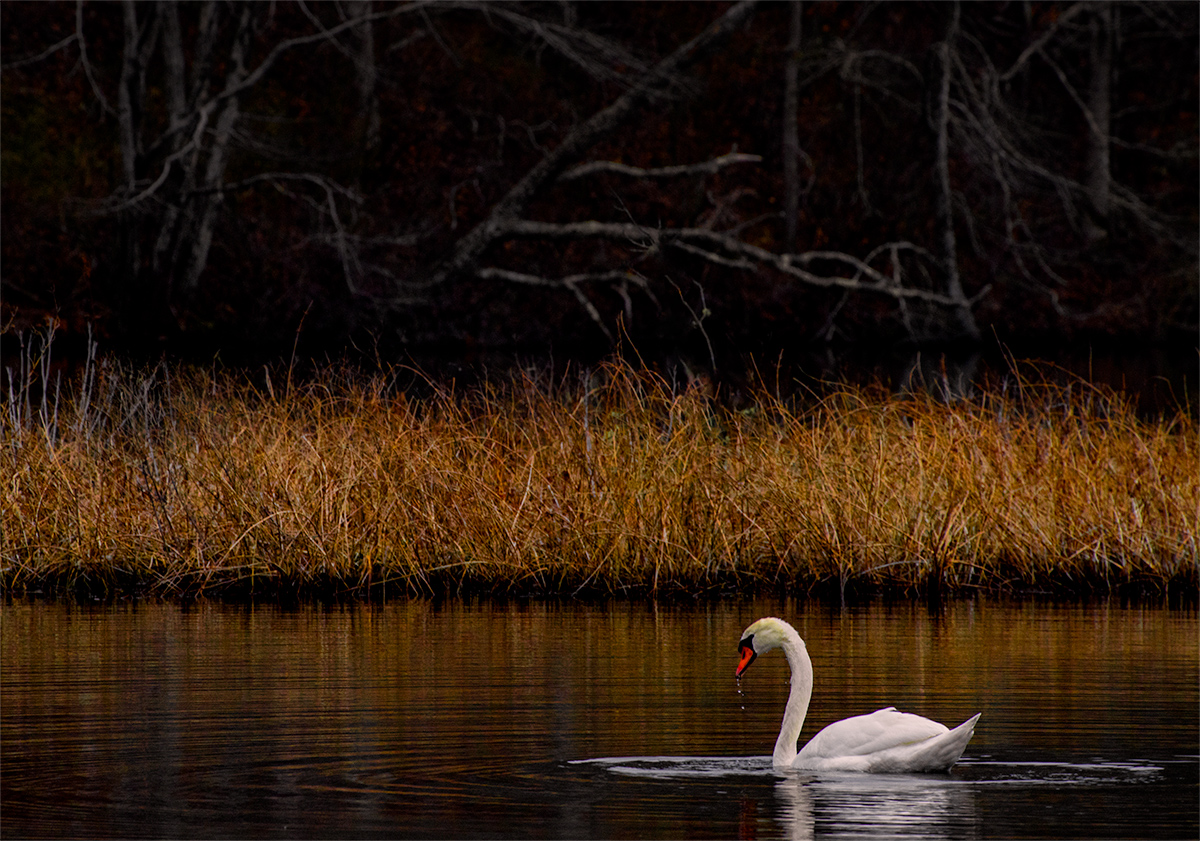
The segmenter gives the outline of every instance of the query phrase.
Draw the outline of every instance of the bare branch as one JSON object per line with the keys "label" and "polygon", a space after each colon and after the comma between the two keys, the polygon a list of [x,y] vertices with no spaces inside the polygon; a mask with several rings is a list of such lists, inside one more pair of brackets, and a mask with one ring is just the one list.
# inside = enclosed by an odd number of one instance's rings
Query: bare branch
{"label": "bare branch", "polygon": [[456,52],[444,39],[425,9],[421,7],[420,14],[422,19],[425,23],[425,28],[433,37],[435,41],[443,51],[451,60],[457,68],[462,68],[463,64],[461,57]]}
{"label": "bare branch", "polygon": [[[174,162],[191,152],[196,147],[196,138],[165,159],[159,174],[153,182],[133,195],[114,204],[104,204],[95,212],[99,215],[106,215],[118,213],[127,210],[152,197],[162,186],[166,182]],[[196,135],[202,134],[207,122],[202,122],[198,124]],[[129,187],[134,188],[138,185],[134,184]]]}
{"label": "bare branch", "polygon": [[502,20],[519,30],[532,34],[544,44],[580,68],[591,77],[598,80],[624,79],[630,73],[644,73],[648,67],[620,45],[585,29],[539,20],[497,3],[483,3],[460,3],[457,7],[477,9],[490,18]]}
{"label": "bare branch", "polygon": [[628,271],[620,270],[576,274],[554,279],[493,267],[479,268],[474,275],[478,278],[485,280],[501,280],[522,285],[557,287],[583,283],[639,281],[638,276]]}
{"label": "bare branch", "polygon": [[[999,124],[994,109],[1004,113],[1001,101],[996,96],[988,97],[976,87],[960,56],[954,50],[953,57],[957,68],[956,80],[966,90],[963,99],[951,99],[951,110],[965,119],[964,131],[977,139],[1006,165],[1042,179],[1054,188],[1058,194],[1067,218],[1076,219],[1079,214],[1073,197],[1088,196],[1088,186],[1035,161],[1018,147],[1012,133]],[[1190,254],[1195,250],[1194,241],[1171,233],[1169,221],[1133,193],[1114,181],[1109,199],[1113,207],[1129,212],[1137,221],[1155,234],[1178,245],[1189,243],[1186,247]],[[1057,282],[1065,283],[1038,256],[1039,263]],[[1076,103],[1090,118],[1090,112],[1077,97]],[[1089,118],[1089,131],[1094,135],[1095,128]]]}
{"label": "bare branch", "polygon": [[1050,55],[1043,52],[1041,57],[1054,72],[1065,90],[1081,111],[1093,136],[1097,141],[1108,142],[1108,132],[1102,129],[1091,109],[1075,89],[1060,66]]}
{"label": "bare branch", "polygon": [[580,288],[579,284],[590,282],[626,282],[637,277],[625,271],[614,271],[571,275],[560,279],[551,279],[498,268],[483,268],[476,271],[476,276],[485,280],[499,280],[526,285],[563,288],[570,290],[592,320],[610,342],[615,341],[612,333],[604,323],[602,316],[591,301]]}
{"label": "bare branch", "polygon": [[334,235],[335,243],[343,269],[343,273],[349,292],[356,294],[358,290],[354,278],[362,276],[362,267],[355,250],[347,239],[345,230],[338,211],[334,192],[325,182],[326,200],[330,218],[334,226]]}
{"label": "bare branch", "polygon": [[[337,51],[356,65],[359,59],[347,48],[341,44],[335,36],[329,34],[329,30],[316,14],[312,12],[303,0],[297,0],[297,6],[309,21],[317,28],[318,32],[322,33],[329,44]],[[338,11],[342,12],[339,4]],[[342,23],[346,22],[345,16]]]}
{"label": "bare branch", "polygon": [[[899,285],[895,277],[884,274],[861,259],[842,252],[820,251],[780,255],[752,245],[727,234],[700,228],[656,229],[630,223],[611,223],[592,221],[559,224],[526,220],[516,220],[502,226],[498,232],[505,238],[561,240],[604,239],[629,242],[656,250],[671,247],[718,265],[750,270],[765,266],[814,286],[880,294],[896,299],[916,299],[947,307],[963,307],[965,299],[921,289]],[[885,251],[909,251],[919,256],[930,257],[927,251],[909,242],[895,242],[873,249],[871,257],[877,256]],[[847,274],[822,275],[809,270],[809,266],[824,262],[842,266]]]}
{"label": "bare branch", "polygon": [[1006,82],[1018,73],[1033,55],[1040,52],[1044,46],[1055,36],[1059,28],[1072,19],[1086,8],[1087,4],[1081,2],[1075,4],[1059,15],[1046,31],[1023,51],[1010,68],[998,77],[1001,82]]}
{"label": "bare branch", "polygon": [[414,2],[399,6],[387,11],[351,18],[337,25],[306,36],[300,36],[280,42],[265,56],[257,68],[232,84],[226,86],[208,105],[213,106],[226,99],[237,96],[258,83],[284,53],[294,48],[331,39],[342,32],[378,20],[388,19],[405,13],[421,11],[431,4],[430,0],[417,0]]}
{"label": "bare branch", "polygon": [[512,220],[497,227],[497,238],[546,239],[550,240],[602,238],[635,242],[649,242],[658,236],[655,231],[634,223],[610,223],[591,220],[583,222],[567,223],[552,223],[527,220]]}
{"label": "bare branch", "polygon": [[219,192],[235,192],[262,182],[272,183],[289,180],[309,182],[320,187],[327,193],[335,193],[358,204],[362,204],[363,199],[357,192],[340,184],[332,179],[314,173],[294,172],[266,172],[215,187],[190,191],[189,195],[201,195]]}
{"label": "bare branch", "polygon": [[[358,240],[348,234],[338,209],[337,199],[339,195],[358,203],[363,201],[355,192],[346,188],[329,178],[309,173],[264,173],[239,182],[221,185],[220,192],[249,187],[256,183],[269,182],[281,193],[302,200],[315,210],[322,220],[327,216],[334,227],[332,234],[320,233],[312,239],[335,247],[338,254],[347,288],[353,294],[359,294],[356,279],[364,276],[365,272],[356,247]],[[283,187],[284,181],[300,181],[316,185],[324,191],[324,201],[318,201],[309,196],[295,193]]]}
{"label": "bare branch", "polygon": [[731,152],[713,159],[696,164],[671,166],[651,169],[645,169],[611,161],[594,161],[571,168],[560,175],[557,180],[562,183],[600,173],[609,172],[645,179],[665,179],[694,174],[715,174],[726,166],[744,163],[761,163],[762,157],[758,155]]}
{"label": "bare branch", "polygon": [[80,38],[80,33],[77,31],[35,55],[22,59],[0,65],[0,70],[5,71],[32,64],[42,61],[61,50],[64,49]]}
{"label": "bare branch", "polygon": [[757,264],[750,260],[739,258],[730,258],[681,240],[669,242],[672,247],[684,252],[691,254],[714,264],[736,269],[753,271],[757,268]]}
{"label": "bare branch", "polygon": [[847,57],[842,61],[841,73],[842,77],[848,80],[856,80],[866,84],[868,80],[864,78],[859,78],[855,70],[869,60],[877,60],[896,65],[905,70],[912,76],[914,81],[921,83],[924,79],[922,72],[911,62],[900,55],[886,51],[876,50],[847,50]]}
{"label": "bare branch", "polygon": [[437,285],[473,267],[486,250],[497,241],[506,222],[517,218],[537,193],[569,163],[613,131],[688,67],[723,41],[752,14],[755,4],[754,0],[746,0],[735,5],[702,32],[658,64],[615,101],[572,130],[557,147],[525,174],[493,208],[489,216],[459,241],[453,253],[430,273],[427,285]]}
{"label": "bare branch", "polygon": [[698,314],[687,300],[679,286],[672,279],[667,279],[675,289],[683,305],[688,311],[692,318],[694,326],[698,329],[705,341],[709,354],[711,370],[715,372],[717,368],[713,346],[711,340],[702,322],[712,314],[705,301],[704,288],[699,282],[693,281],[699,292],[701,309]]}
{"label": "bare branch", "polygon": [[1146,154],[1165,161],[1180,162],[1200,157],[1200,150],[1184,141],[1178,141],[1169,149],[1163,149],[1143,143],[1128,141],[1118,137],[1112,136],[1108,140],[1114,147]]}
{"label": "bare branch", "polygon": [[843,80],[875,91],[909,110],[920,110],[920,103],[906,98],[893,89],[897,81],[896,74],[889,71],[885,73],[883,82],[862,71],[869,60],[876,60],[896,65],[907,72],[919,84],[924,84],[924,76],[913,64],[900,56],[876,50],[846,50],[839,61],[834,61],[829,69],[838,68],[839,75]]}
{"label": "bare branch", "polygon": [[403,234],[370,236],[347,234],[346,239],[360,248],[376,247],[399,248],[411,248],[433,236],[436,231],[436,225],[428,225],[422,229]]}
{"label": "bare branch", "polygon": [[76,9],[76,30],[75,34],[78,40],[80,52],[80,62],[84,70],[87,79],[104,112],[112,116],[116,116],[116,112],[110,106],[94,76],[90,62],[87,55],[86,40],[83,34],[83,0],[77,0]]}

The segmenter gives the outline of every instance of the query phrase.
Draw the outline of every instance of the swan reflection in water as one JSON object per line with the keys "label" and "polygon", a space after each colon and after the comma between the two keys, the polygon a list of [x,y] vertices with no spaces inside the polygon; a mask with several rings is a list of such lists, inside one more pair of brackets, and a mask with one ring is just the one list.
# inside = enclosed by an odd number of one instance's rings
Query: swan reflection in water
{"label": "swan reflection in water", "polygon": [[892,837],[942,839],[972,837],[978,834],[979,824],[973,788],[968,784],[944,777],[848,774],[818,776],[790,775],[775,784],[776,820],[781,836],[798,841],[813,838],[818,826],[822,838],[841,837]]}
{"label": "swan reflection in water", "polygon": [[770,757],[637,757],[633,756],[574,761],[569,764],[601,767],[608,773],[664,782],[724,780],[731,783],[774,777],[773,805],[766,814],[760,813],[751,789],[747,789],[740,835],[744,837],[778,837],[811,840],[818,831],[822,838],[854,837],[950,839],[978,836],[979,830],[975,783],[945,774],[876,774],[856,772],[823,772],[813,773],[776,770]]}

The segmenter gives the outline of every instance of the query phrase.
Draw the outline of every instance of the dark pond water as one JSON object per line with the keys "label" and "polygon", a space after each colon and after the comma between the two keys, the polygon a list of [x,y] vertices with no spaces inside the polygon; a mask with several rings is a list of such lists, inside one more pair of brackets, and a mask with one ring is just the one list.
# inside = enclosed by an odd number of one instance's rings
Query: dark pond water
{"label": "dark pond water", "polygon": [[[957,601],[934,616],[922,605],[881,605],[843,611],[811,603],[762,600],[706,605],[414,602],[329,609],[147,604],[92,609],[50,604],[9,604],[0,616],[0,836],[17,837],[822,838],[852,837],[961,838],[1196,838],[1200,827],[1198,623],[1196,611],[1108,604],[1081,606]],[[893,704],[954,725],[977,711],[983,715],[964,759],[949,775],[776,775],[768,760],[786,695],[787,665],[778,653],[761,657],[739,687],[733,677],[740,631],[766,613],[790,618],[808,643],[817,682],[803,740],[831,720]]]}

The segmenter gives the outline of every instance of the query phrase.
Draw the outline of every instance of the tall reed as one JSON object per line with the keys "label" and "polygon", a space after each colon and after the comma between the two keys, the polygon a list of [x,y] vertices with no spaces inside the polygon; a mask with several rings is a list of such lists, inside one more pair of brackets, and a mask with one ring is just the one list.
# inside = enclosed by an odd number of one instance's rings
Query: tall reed
{"label": "tall reed", "polygon": [[5,592],[135,590],[166,595],[204,592],[423,593],[474,591],[558,593],[687,593],[784,588],[792,591],[874,589],[899,591],[1197,589],[1200,433],[1189,415],[1143,421],[1123,397],[1078,382],[1058,387],[1029,378],[950,404],[924,394],[893,395],[880,387],[839,386],[806,401],[782,401],[763,388],[733,409],[696,388],[678,393],[656,376],[615,362],[556,383],[527,373],[460,392],[435,383],[430,396],[413,399],[395,387],[395,372],[367,377],[332,368],[298,386],[277,372],[239,373],[163,367],[141,371],[91,358],[82,377],[54,385],[32,357],[10,375],[0,419],[0,574]]}

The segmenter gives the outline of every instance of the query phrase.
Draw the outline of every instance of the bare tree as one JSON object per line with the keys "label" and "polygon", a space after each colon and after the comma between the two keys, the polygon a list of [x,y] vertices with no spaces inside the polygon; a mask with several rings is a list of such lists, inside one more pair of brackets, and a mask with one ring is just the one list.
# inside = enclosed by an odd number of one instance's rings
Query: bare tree
{"label": "bare tree", "polygon": [[[827,249],[793,254],[772,252],[744,241],[739,227],[722,231],[705,228],[675,228],[645,225],[635,220],[616,222],[593,220],[571,223],[538,222],[521,218],[524,211],[538,194],[556,184],[562,184],[604,171],[639,179],[659,179],[719,170],[732,164],[756,162],[759,158],[731,153],[706,162],[647,170],[609,161],[591,161],[564,172],[565,168],[625,122],[642,105],[665,98],[670,90],[683,84],[683,71],[720,45],[749,18],[755,4],[747,1],[733,6],[705,30],[630,82],[626,91],[611,104],[578,125],[495,203],[484,221],[455,243],[449,255],[418,281],[418,288],[427,289],[466,275],[481,279],[568,289],[607,337],[612,334],[580,286],[587,283],[647,286],[646,278],[626,264],[554,279],[518,270],[482,265],[490,250],[507,241],[528,239],[550,241],[606,240],[632,246],[640,261],[675,251],[714,266],[752,272],[775,271],[783,278],[817,288],[878,295],[902,305],[911,300],[965,314],[965,324],[974,329],[969,302],[954,281],[944,293],[906,283],[905,259],[935,262],[928,251],[908,241],[885,242],[863,257]],[[412,289],[403,289],[399,300],[406,301]]]}
{"label": "bare tree", "polygon": [[[1080,258],[1118,260],[1116,239],[1131,235],[1194,255],[1194,231],[1125,179],[1135,155],[1194,169],[1194,143],[1163,149],[1121,128],[1133,106],[1121,102],[1122,63],[1132,37],[1179,37],[1195,29],[1195,12],[1153,2],[1134,6],[1076,3],[1037,7],[834,5],[792,4],[766,13],[773,25],[756,24],[753,1],[717,8],[671,46],[615,28],[590,6],[369,0],[290,4],[125,2],[118,6],[76,4],[74,32],[3,68],[22,71],[62,51],[78,51],[80,78],[120,150],[109,196],[80,204],[89,215],[111,221],[120,265],[108,273],[132,301],[150,300],[160,313],[185,309],[217,279],[209,264],[237,246],[244,205],[287,213],[288,252],[307,274],[313,256],[345,305],[376,327],[396,324],[462,290],[556,289],[610,341],[638,307],[659,310],[698,277],[712,300],[743,282],[821,313],[811,339],[828,340],[848,321],[888,322],[913,339],[979,338],[979,315],[1008,295],[1034,293],[1064,319],[1087,316],[1071,296],[1071,268]],[[738,60],[730,51],[757,25],[756,37],[787,41],[771,125],[738,146],[713,132],[683,154],[645,148],[626,156],[620,143],[647,125],[681,105],[709,95],[711,59]],[[488,72],[465,41],[548,70],[539,77],[570,76],[572,93],[527,98],[513,111],[492,103],[513,91],[468,76]],[[470,105],[444,93],[438,117],[426,125],[407,86],[440,74],[446,91],[488,90]],[[433,127],[458,146],[433,148],[424,165],[391,168],[379,184],[375,161],[414,148]],[[315,132],[302,111],[318,96],[334,102],[335,126]],[[888,37],[897,15],[908,23],[904,43]],[[320,67],[320,91],[306,90],[308,68]],[[845,26],[809,26],[805,19],[830,15]],[[283,101],[300,103],[302,117],[283,116]],[[83,23],[104,18],[101,39]]]}
{"label": "bare tree", "polygon": [[[944,310],[950,321],[932,320],[933,331],[974,338],[980,335],[972,309],[997,283],[1014,284],[1043,296],[1061,317],[1085,320],[1092,310],[1068,308],[1060,300],[1069,283],[1062,272],[1105,237],[1114,211],[1151,240],[1193,255],[1196,247],[1185,220],[1169,218],[1114,177],[1109,150],[1115,145],[1131,150],[1135,147],[1114,134],[1111,110],[1116,20],[1125,6],[1082,2],[1059,9],[1042,29],[1031,19],[1027,43],[1007,68],[996,67],[997,44],[985,38],[987,16],[976,16],[967,29],[962,12],[980,7],[945,7],[951,16],[944,38],[930,46],[924,72],[900,53],[839,44],[848,54],[842,65],[855,69],[842,78],[907,109],[913,109],[912,80],[922,86],[932,135],[934,231],[945,296],[956,303]],[[965,231],[968,253],[991,262],[993,275],[974,295],[967,295],[961,275]],[[1043,87],[1048,79],[1057,81],[1058,91],[1039,93],[1054,103],[1064,100],[1071,108],[1048,113],[1031,107],[1029,91],[1038,86],[1014,84],[1032,74]],[[1078,119],[1085,155],[1073,160],[1068,153],[1072,119]],[[1148,28],[1165,24],[1169,18],[1154,22],[1159,9],[1143,5]],[[1064,238],[1063,231],[1076,232],[1075,244]],[[987,200],[967,200],[968,193]],[[1163,152],[1140,147],[1149,155]],[[1015,275],[1004,268],[1011,261]]]}
{"label": "bare tree", "polygon": [[[265,171],[234,180],[229,179],[230,161],[237,150],[248,143],[243,103],[285,55],[299,49],[350,37],[356,46],[347,52],[355,62],[365,145],[378,136],[378,114],[374,107],[374,60],[370,26],[374,21],[412,13],[425,6],[421,3],[401,4],[373,13],[368,3],[351,3],[342,20],[327,27],[303,5],[315,31],[291,37],[270,37],[272,7],[211,2],[186,7],[167,0],[147,4],[124,0],[123,57],[116,95],[123,181],[119,188],[90,212],[120,218],[124,265],[119,274],[127,279],[135,296],[149,296],[162,307],[195,291],[207,266],[219,215],[229,195],[257,184],[271,184],[310,204],[333,231],[348,284],[353,284],[356,271],[344,224],[345,206],[361,202],[356,192],[313,167]],[[149,105],[148,73],[158,52],[166,109],[160,113]],[[88,61],[80,14],[75,36],[89,79],[97,77]],[[180,12],[193,14],[194,42],[184,48]],[[100,82],[95,82],[98,96],[107,103]],[[215,67],[224,67],[223,78],[214,76]]]}

